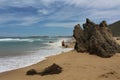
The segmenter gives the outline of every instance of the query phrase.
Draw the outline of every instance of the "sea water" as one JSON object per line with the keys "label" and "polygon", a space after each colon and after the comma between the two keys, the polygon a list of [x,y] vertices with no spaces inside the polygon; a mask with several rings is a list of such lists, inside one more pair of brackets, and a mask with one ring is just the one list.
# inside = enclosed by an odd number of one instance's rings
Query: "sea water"
{"label": "sea water", "polygon": [[58,53],[65,52],[73,49],[71,48],[62,48],[61,43],[62,40],[66,41],[70,39],[71,38],[67,38],[63,37],[65,38],[53,37],[41,37],[29,38],[31,37],[24,38],[26,37],[22,38],[18,38],[16,37],[12,38],[8,37],[10,38],[0,38],[0,72],[8,71],[11,70],[20,68],[28,66],[36,63],[45,59],[45,57],[47,57],[53,55],[60,54]]}

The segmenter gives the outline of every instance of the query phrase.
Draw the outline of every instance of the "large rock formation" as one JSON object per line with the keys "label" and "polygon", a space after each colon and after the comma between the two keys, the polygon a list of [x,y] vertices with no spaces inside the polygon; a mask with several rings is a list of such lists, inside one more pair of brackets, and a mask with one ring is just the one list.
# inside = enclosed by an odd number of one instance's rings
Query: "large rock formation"
{"label": "large rock formation", "polygon": [[78,25],[75,25],[73,33],[74,38],[76,39],[75,50],[77,50],[79,52],[89,52],[91,54],[95,54],[102,57],[107,57],[105,58],[113,56],[115,53],[120,52],[120,44],[119,46],[113,38],[111,31],[108,29],[106,21],[102,21],[99,25],[94,23],[88,19],[86,19],[86,23],[84,24],[83,25],[83,30],[78,23]]}

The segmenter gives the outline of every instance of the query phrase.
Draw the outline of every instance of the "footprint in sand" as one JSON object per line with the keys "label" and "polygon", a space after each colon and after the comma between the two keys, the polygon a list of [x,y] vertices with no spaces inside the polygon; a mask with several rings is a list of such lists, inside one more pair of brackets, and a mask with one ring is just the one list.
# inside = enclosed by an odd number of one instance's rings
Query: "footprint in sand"
{"label": "footprint in sand", "polygon": [[100,75],[101,78],[111,78],[112,77],[113,78],[120,79],[120,77],[119,77],[117,72],[113,71],[110,71],[110,72]]}

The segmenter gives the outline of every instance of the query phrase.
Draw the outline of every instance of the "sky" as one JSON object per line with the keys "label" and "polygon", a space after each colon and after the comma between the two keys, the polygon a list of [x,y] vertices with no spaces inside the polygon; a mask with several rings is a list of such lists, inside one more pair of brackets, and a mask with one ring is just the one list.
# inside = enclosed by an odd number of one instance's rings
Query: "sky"
{"label": "sky", "polygon": [[108,24],[110,24],[116,21],[120,20],[120,0],[108,0],[110,1],[104,0],[0,0],[0,36],[43,36],[41,35],[46,36],[44,35],[51,36],[65,36],[72,35],[74,25],[78,24],[78,23],[82,25],[85,21],[86,18],[88,18],[97,23],[99,23],[103,20],[106,20]]}

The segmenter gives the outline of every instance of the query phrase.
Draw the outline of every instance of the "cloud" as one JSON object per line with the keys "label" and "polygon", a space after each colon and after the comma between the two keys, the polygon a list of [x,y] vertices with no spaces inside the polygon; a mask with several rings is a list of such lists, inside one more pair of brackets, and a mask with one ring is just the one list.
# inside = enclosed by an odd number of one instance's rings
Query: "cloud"
{"label": "cloud", "polygon": [[16,25],[23,26],[30,26],[30,27],[34,24],[38,23],[40,20],[40,18],[34,17],[25,17],[23,18],[22,18],[20,23],[16,23]]}
{"label": "cloud", "polygon": [[116,1],[111,0],[107,1],[103,0],[93,0],[95,1],[91,2],[93,4],[89,5],[94,8],[103,8],[101,9],[110,8],[117,8],[120,4],[120,0],[114,0]]}
{"label": "cloud", "polygon": [[116,1],[111,0],[107,1],[101,0],[28,0],[10,0],[12,1],[6,0],[0,0],[0,26],[4,26],[2,25],[9,26],[17,26],[15,25],[24,26],[33,26],[40,25],[50,27],[73,27],[74,25],[75,24],[84,22],[85,18],[90,18],[94,21],[98,21],[99,22],[104,19],[108,21],[108,23],[112,23],[110,22],[118,20],[120,19],[119,15],[120,11],[120,0],[114,0]]}
{"label": "cloud", "polygon": [[111,0],[107,1],[103,0],[65,0],[65,3],[72,5],[74,5],[78,7],[82,7],[91,8],[103,8],[101,9],[105,8],[103,9],[108,8],[113,8],[114,6],[114,9],[117,5],[117,8],[120,4],[120,0],[114,0],[116,1]]}
{"label": "cloud", "polygon": [[38,7],[38,8],[42,6],[47,6],[55,2],[57,0],[28,0],[30,1],[26,0],[10,0],[12,1],[6,0],[0,0],[0,7],[12,6],[13,7],[26,7],[27,6]]}
{"label": "cloud", "polygon": [[[0,15],[0,25],[13,26],[13,27],[16,26],[14,27],[19,26],[32,26],[34,24],[38,23],[40,21],[40,17],[36,16],[18,16],[10,14],[2,14],[4,15]],[[4,27],[2,26],[0,26],[0,27]],[[42,19],[42,18],[41,17],[41,19]]]}
{"label": "cloud", "polygon": [[35,7],[48,6],[48,7],[53,4],[56,3],[58,3],[59,6],[59,3],[70,5],[73,5],[78,7],[87,8],[113,8],[114,6],[114,9],[117,5],[119,8],[120,2],[120,0],[114,0],[116,1],[111,0],[107,1],[103,0],[28,0],[30,1],[26,0],[10,0],[12,1],[6,0],[0,0],[0,7],[10,6],[21,7],[30,6]]}
{"label": "cloud", "polygon": [[45,15],[47,15],[49,13],[48,10],[44,9],[40,9],[39,11],[38,9],[38,13]]}
{"label": "cloud", "polygon": [[16,7],[20,7],[31,6],[35,4],[36,4],[36,0],[28,0],[30,1],[22,0],[10,0],[12,1],[6,0],[0,0],[0,7],[12,6]]}
{"label": "cloud", "polygon": [[64,27],[68,28],[72,27],[80,22],[65,22],[67,23],[63,22],[57,22],[55,23],[48,23],[43,26],[48,27]]}

